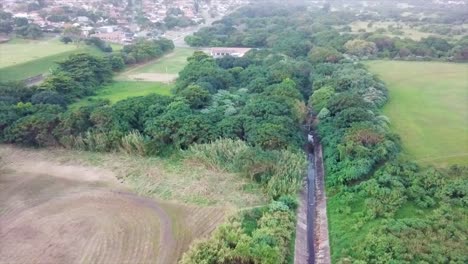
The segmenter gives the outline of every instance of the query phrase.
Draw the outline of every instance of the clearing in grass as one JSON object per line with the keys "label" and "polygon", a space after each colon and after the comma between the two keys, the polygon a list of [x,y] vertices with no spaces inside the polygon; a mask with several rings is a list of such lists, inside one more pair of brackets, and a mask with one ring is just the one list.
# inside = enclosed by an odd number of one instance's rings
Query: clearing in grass
{"label": "clearing in grass", "polygon": [[384,114],[390,118],[393,130],[401,136],[405,154],[412,160],[424,164],[430,164],[440,167],[455,164],[468,165],[468,157],[468,64],[459,64],[435,62],[409,62],[387,61],[375,61],[367,63],[371,71],[377,74],[388,86],[390,100],[384,108]]}

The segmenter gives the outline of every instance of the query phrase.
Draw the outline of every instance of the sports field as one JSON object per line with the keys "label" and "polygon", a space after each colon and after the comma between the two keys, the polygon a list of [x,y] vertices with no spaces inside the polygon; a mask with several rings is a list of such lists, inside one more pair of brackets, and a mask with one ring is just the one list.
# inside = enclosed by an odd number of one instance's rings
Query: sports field
{"label": "sports field", "polygon": [[191,56],[195,50],[191,48],[177,48],[172,52],[159,59],[154,60],[144,64],[133,67],[122,73],[115,79],[120,80],[143,80],[148,81],[171,82],[177,78],[179,72],[186,66],[187,62],[187,58]]}
{"label": "sports field", "polygon": [[75,50],[79,48],[75,44],[70,44],[67,45],[62,43],[57,39],[33,40],[18,39],[14,39],[6,43],[0,44],[0,68],[16,65],[54,55]]}
{"label": "sports field", "polygon": [[367,63],[371,71],[377,74],[388,85],[390,100],[384,108],[384,114],[391,118],[391,126],[401,137],[405,153],[410,159],[423,164],[430,164],[441,167],[453,164],[468,164],[468,64],[461,64],[434,62],[408,62],[386,61],[376,61]]}
{"label": "sports field", "polygon": [[103,54],[97,48],[84,45],[77,46],[74,44],[65,45],[57,40],[32,40],[14,39],[11,41],[0,45],[0,80],[5,81],[10,81],[21,80],[41,74],[47,73],[55,66],[57,61],[65,60],[69,56],[76,53],[83,52],[90,53],[96,55]]}
{"label": "sports field", "polygon": [[130,97],[143,96],[154,93],[164,95],[171,95],[172,84],[168,84],[153,82],[129,81],[116,81],[98,90],[95,96],[85,98],[72,106],[74,107],[84,105],[90,102],[102,99],[108,100],[112,103],[129,98]]}

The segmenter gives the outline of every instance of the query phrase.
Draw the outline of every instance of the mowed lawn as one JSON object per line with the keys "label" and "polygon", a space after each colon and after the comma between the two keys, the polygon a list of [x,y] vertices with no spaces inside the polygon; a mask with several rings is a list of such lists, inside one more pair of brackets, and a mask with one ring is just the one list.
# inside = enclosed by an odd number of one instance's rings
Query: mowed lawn
{"label": "mowed lawn", "polygon": [[375,73],[387,83],[390,99],[383,112],[391,119],[391,126],[401,137],[405,154],[414,161],[424,164],[431,164],[436,166],[443,167],[454,164],[463,164],[468,165],[468,64],[460,64],[436,62],[408,62],[386,61],[376,61],[367,63],[371,71]]}
{"label": "mowed lawn", "polygon": [[178,74],[187,64],[187,58],[193,54],[195,50],[191,48],[176,48],[173,52],[168,54],[160,59],[146,65],[138,68],[132,72],[133,74],[144,73],[159,73]]}
{"label": "mowed lawn", "polygon": [[57,61],[65,60],[70,55],[81,52],[90,53],[94,55],[103,54],[96,48],[84,45],[78,46],[71,44],[66,45],[56,40],[30,40],[14,39],[11,41],[0,45],[0,80],[5,81],[23,80],[24,79],[41,74],[47,73],[55,66]]}
{"label": "mowed lawn", "polygon": [[172,81],[177,78],[178,74],[187,64],[187,58],[191,56],[195,50],[191,48],[176,48],[173,52],[168,54],[161,58],[154,60],[148,62],[143,64],[132,67],[118,75],[115,80],[124,81],[136,81],[140,80],[160,82],[164,82],[168,83]]}
{"label": "mowed lawn", "polygon": [[72,107],[76,107],[85,105],[97,100],[108,100],[113,103],[132,97],[143,96],[153,93],[163,95],[171,95],[172,84],[167,84],[151,82],[124,81],[116,81],[98,90],[95,96],[88,97],[72,105]]}
{"label": "mowed lawn", "polygon": [[36,60],[45,57],[75,50],[77,49],[77,45],[70,44],[66,45],[62,43],[57,39],[33,40],[18,39],[14,39],[6,43],[0,44],[0,68],[21,64],[26,62]]}

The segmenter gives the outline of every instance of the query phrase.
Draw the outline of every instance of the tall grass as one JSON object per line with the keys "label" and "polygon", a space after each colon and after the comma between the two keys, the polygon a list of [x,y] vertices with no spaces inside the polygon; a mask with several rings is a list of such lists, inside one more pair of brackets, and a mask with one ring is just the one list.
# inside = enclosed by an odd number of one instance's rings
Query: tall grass
{"label": "tall grass", "polygon": [[138,131],[133,131],[121,138],[120,143],[118,148],[122,152],[133,155],[145,156],[149,154],[150,150],[150,140],[148,136],[143,135]]}
{"label": "tall grass", "polygon": [[150,138],[147,136],[143,135],[138,131],[133,131],[121,137],[110,133],[88,131],[77,136],[65,136],[60,139],[60,142],[65,148],[87,151],[105,152],[114,151],[119,151],[127,154],[145,156],[151,154],[153,149]]}
{"label": "tall grass", "polygon": [[269,151],[249,146],[241,140],[221,139],[209,144],[192,145],[187,152],[188,157],[196,160],[211,168],[229,171],[239,173],[256,181],[261,183],[264,187],[267,194],[275,199],[281,195],[296,194],[302,185],[306,170],[306,158],[304,154],[300,152],[294,152],[290,150],[274,151]]}
{"label": "tall grass", "polygon": [[83,150],[90,151],[105,152],[111,150],[112,146],[112,140],[107,133],[100,133],[88,131],[84,133],[76,136],[67,136],[60,138],[60,143],[65,147],[71,149]]}
{"label": "tall grass", "polygon": [[234,163],[234,160],[243,153],[249,150],[249,148],[246,143],[240,140],[222,139],[223,140],[218,140],[210,144],[199,144],[193,145],[188,149],[189,157],[194,158],[201,162],[206,166],[215,169],[219,169],[238,172],[237,167]]}
{"label": "tall grass", "polygon": [[273,197],[278,197],[285,194],[295,194],[301,187],[304,181],[304,177],[306,172],[307,167],[307,163],[305,155],[303,153],[293,152],[286,150],[284,150],[278,153],[278,158],[275,164],[274,171],[273,175],[269,181],[267,186],[268,194]]}

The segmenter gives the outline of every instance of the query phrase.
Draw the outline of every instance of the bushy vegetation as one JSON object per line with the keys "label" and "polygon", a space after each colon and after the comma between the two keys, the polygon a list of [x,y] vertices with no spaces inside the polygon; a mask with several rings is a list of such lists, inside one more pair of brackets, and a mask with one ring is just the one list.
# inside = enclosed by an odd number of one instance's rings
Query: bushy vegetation
{"label": "bushy vegetation", "polygon": [[23,38],[32,39],[37,39],[42,37],[43,33],[41,29],[38,25],[29,22],[27,18],[17,17],[13,17],[12,13],[5,12],[2,10],[0,10],[0,33],[9,34],[13,32],[18,36]]}
{"label": "bushy vegetation", "polygon": [[140,39],[134,44],[130,45],[126,45],[122,50],[120,55],[126,65],[144,62],[153,59],[159,58],[175,49],[172,41],[167,39],[151,40]]}
{"label": "bushy vegetation", "polygon": [[199,160],[207,166],[218,169],[239,173],[253,180],[262,184],[265,188],[267,193],[273,198],[277,198],[283,195],[295,195],[302,185],[304,174],[305,176],[306,162],[305,155],[300,152],[294,152],[290,150],[272,151],[267,151],[260,148],[251,147],[241,140],[223,139],[207,144],[192,145],[189,149],[188,156]]}
{"label": "bushy vegetation", "polygon": [[[413,263],[417,262],[438,263],[463,263],[468,260],[464,251],[467,232],[466,224],[463,220],[466,216],[466,176],[468,172],[467,167],[453,166],[449,169],[437,170],[430,168],[421,168],[412,163],[398,160],[390,162],[376,171],[372,178],[352,187],[346,187],[330,200],[332,204],[337,203],[341,206],[329,208],[332,217],[344,218],[349,219],[350,226],[345,230],[333,231],[332,239],[342,236],[350,237],[352,241],[340,241],[337,245],[334,258],[341,263],[385,263],[393,261],[400,263]],[[356,244],[352,236],[361,237],[361,243]],[[361,230],[368,230],[364,235]]]}
{"label": "bushy vegetation", "polygon": [[295,210],[297,206],[297,202],[289,196],[283,196],[277,201],[272,202],[267,208],[261,208],[246,212],[239,216],[232,219],[227,223],[218,228],[210,239],[196,244],[185,254],[180,263],[184,264],[197,263],[205,263],[209,264],[222,263],[259,263],[270,264],[285,263],[289,255],[289,245],[292,241],[295,228]]}
{"label": "bushy vegetation", "polygon": [[[107,43],[99,38],[95,37],[91,37],[87,39],[85,39],[85,43],[88,45],[92,45],[96,47],[100,50],[104,52],[112,52],[113,50],[111,46]],[[72,39],[70,39],[70,38],[65,36],[61,38],[61,41],[66,43],[71,41],[67,41]]]}

